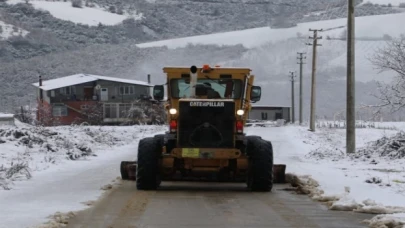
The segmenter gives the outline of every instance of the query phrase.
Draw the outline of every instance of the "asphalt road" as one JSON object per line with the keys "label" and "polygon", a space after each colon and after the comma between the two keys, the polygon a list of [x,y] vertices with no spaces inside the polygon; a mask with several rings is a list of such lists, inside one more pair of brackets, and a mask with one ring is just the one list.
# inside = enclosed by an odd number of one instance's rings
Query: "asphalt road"
{"label": "asphalt road", "polygon": [[120,186],[113,189],[90,208],[81,212],[75,217],[69,221],[68,228],[195,228],[222,228],[226,227],[233,228],[283,228],[288,227],[317,228],[351,228],[368,227],[360,221],[371,217],[371,215],[349,212],[328,211],[325,205],[313,201],[304,195],[299,195],[283,190],[288,185],[276,185],[271,193],[254,193],[246,191],[245,184],[178,182],[162,182],[161,188],[156,191],[137,191],[134,182],[123,180]]}

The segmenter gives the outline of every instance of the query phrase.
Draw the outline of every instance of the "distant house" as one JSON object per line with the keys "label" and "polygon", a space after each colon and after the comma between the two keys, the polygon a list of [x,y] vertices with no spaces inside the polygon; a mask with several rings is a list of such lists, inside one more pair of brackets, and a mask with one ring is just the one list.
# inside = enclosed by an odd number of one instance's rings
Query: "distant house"
{"label": "distant house", "polygon": [[279,119],[283,119],[287,122],[290,122],[291,118],[290,107],[282,106],[275,106],[257,105],[253,105],[249,113],[248,118],[252,120],[266,120],[275,121]]}
{"label": "distant house", "polygon": [[73,123],[90,122],[95,122],[103,124],[115,124],[124,122],[128,120],[127,112],[132,106],[132,102],[137,99],[150,98],[151,90],[152,85],[148,82],[87,74],[77,74],[69,76],[50,80],[44,80],[40,77],[38,82],[33,84],[37,88],[37,103],[38,101],[37,121],[43,125],[47,126],[58,125],[68,125]]}
{"label": "distant house", "polygon": [[3,125],[15,125],[15,121],[14,116],[13,114],[0,113],[0,126]]}

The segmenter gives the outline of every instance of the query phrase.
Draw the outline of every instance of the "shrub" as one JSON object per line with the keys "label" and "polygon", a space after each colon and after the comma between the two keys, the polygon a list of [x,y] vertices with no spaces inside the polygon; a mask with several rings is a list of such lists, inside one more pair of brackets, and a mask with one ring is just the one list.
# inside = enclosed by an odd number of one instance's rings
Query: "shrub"
{"label": "shrub", "polygon": [[364,6],[372,6],[374,5],[370,2],[367,2],[362,5]]}
{"label": "shrub", "polygon": [[114,6],[110,6],[109,8],[109,12],[114,13],[116,13],[116,7]]}
{"label": "shrub", "polygon": [[82,8],[82,1],[80,0],[72,0],[72,7],[78,8]]}
{"label": "shrub", "polygon": [[120,7],[117,11],[117,14],[122,15],[125,13],[123,11]]}

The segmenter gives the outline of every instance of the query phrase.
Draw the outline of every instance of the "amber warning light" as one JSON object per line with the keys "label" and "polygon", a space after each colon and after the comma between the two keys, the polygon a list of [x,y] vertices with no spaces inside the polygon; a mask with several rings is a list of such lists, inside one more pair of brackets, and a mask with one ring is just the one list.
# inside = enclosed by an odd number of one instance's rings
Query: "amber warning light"
{"label": "amber warning light", "polygon": [[205,71],[210,71],[211,69],[209,65],[208,64],[204,64],[206,65],[203,65],[202,70]]}

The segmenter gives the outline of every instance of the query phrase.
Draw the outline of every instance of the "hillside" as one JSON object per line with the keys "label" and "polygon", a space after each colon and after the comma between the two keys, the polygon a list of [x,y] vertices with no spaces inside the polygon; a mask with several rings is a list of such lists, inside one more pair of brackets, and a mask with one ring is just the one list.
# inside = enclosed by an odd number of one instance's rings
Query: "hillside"
{"label": "hillside", "polygon": [[[309,47],[304,45],[307,41],[308,28],[333,28],[325,33],[324,46],[319,49],[319,108],[319,115],[329,115],[342,107],[343,101],[336,107],[330,107],[330,99],[340,94],[344,87],[344,83],[341,79],[345,73],[344,63],[345,55],[344,43],[341,39],[346,21],[342,19],[330,20],[345,15],[346,1],[337,0],[301,1],[294,0],[282,1],[211,1],[148,1],[126,2],[97,0],[83,4],[81,8],[73,7],[70,2],[29,0],[28,4],[19,0],[10,0],[5,3],[0,1],[0,17],[3,39],[0,43],[0,61],[2,65],[0,90],[2,97],[8,97],[0,100],[1,110],[10,112],[21,105],[34,104],[35,99],[34,90],[30,85],[41,75],[45,78],[53,78],[81,72],[145,80],[145,75],[151,73],[154,77],[154,83],[160,83],[163,78],[161,68],[166,65],[216,64],[229,65],[242,65],[251,67],[258,76],[258,83],[266,85],[265,94],[277,99],[263,100],[260,104],[289,104],[289,85],[286,76],[288,71],[297,69],[295,62],[296,52],[304,50],[311,54]],[[358,17],[358,38],[374,42],[371,46],[367,44],[363,45],[364,53],[372,53],[374,48],[380,46],[383,35],[398,36],[403,31],[396,29],[404,14],[391,14],[379,16]],[[370,66],[362,54],[360,57],[365,62],[355,71],[360,72],[358,77],[361,81],[358,88],[360,102],[373,102],[372,97],[368,96],[368,91],[375,91],[375,86],[365,75],[370,78]],[[356,9],[358,15],[386,14],[401,11],[393,7],[385,7],[369,4],[360,4]],[[310,64],[305,64],[305,77],[309,76]],[[205,45],[186,46],[189,41]],[[155,48],[167,44],[168,48]],[[306,97],[310,87],[305,87]],[[226,48],[218,46],[226,43]],[[303,22],[314,19],[315,22]]]}
{"label": "hillside", "polygon": [[[287,73],[294,70],[297,74],[299,69],[296,60],[298,52],[307,52],[307,59],[304,68],[304,108],[305,116],[308,117],[309,110],[312,51],[311,47],[304,44],[311,41],[306,38],[312,34],[307,30],[322,28],[326,30],[320,34],[324,38],[318,42],[323,45],[318,48],[317,87],[317,112],[320,118],[325,115],[329,117],[345,108],[345,98],[346,74],[346,42],[344,38],[346,23],[346,19],[337,19],[298,24],[297,27],[281,29],[273,29],[265,27],[231,32],[181,38],[138,44],[137,46],[142,48],[153,47],[167,47],[171,49],[182,48],[190,44],[211,45],[242,45],[249,50],[232,61],[224,60],[219,63],[223,66],[248,66],[253,69],[257,82],[264,87],[263,96],[272,99],[264,99],[257,104],[266,105],[291,105],[290,84]],[[405,19],[405,14],[396,14],[361,17],[356,18],[356,79],[357,83],[356,91],[357,105],[372,104],[378,101],[371,95],[375,93],[376,86],[373,80],[389,82],[395,74],[388,72],[380,74],[373,67],[369,59],[378,48],[382,48],[390,37],[398,37],[405,34],[402,23]],[[298,100],[298,89],[296,95],[296,103]],[[298,88],[298,78],[295,86]]]}
{"label": "hillside", "polygon": [[[238,30],[265,26],[280,27],[290,27],[302,22],[345,17],[346,1],[338,0],[321,0],[251,1],[216,1],[212,0],[206,1],[187,0],[183,1],[176,0],[166,1],[149,1],[143,0],[134,2],[130,1],[98,0],[83,2],[74,8],[70,1],[58,1],[28,0],[28,4],[21,0],[9,0],[0,4],[0,20],[11,25],[28,31],[29,35],[22,37],[16,36],[8,41],[0,42],[1,55],[0,61],[12,61],[16,59],[26,59],[36,56],[42,56],[52,53],[78,49],[95,44],[118,44],[128,42],[134,42],[139,43],[149,41]],[[357,15],[361,16],[401,12],[394,8],[372,5],[358,5],[357,10]]]}
{"label": "hillside", "polygon": [[[224,45],[242,45],[250,50],[238,61],[232,64],[242,64],[252,66],[256,70],[258,74],[269,74],[266,72],[271,72],[272,79],[283,80],[287,71],[297,69],[295,62],[297,51],[303,51],[309,53],[308,60],[311,60],[312,49],[304,44],[311,41],[306,38],[312,34],[307,30],[312,29],[323,29],[326,30],[319,35],[324,37],[320,42],[323,46],[318,49],[318,64],[319,62],[318,70],[326,69],[332,67],[341,67],[345,68],[346,60],[346,43],[344,35],[346,31],[346,19],[329,20],[305,23],[298,24],[296,27],[281,29],[274,29],[265,27],[229,32],[165,40],[138,44],[137,46],[141,48],[152,47],[160,47],[164,46],[172,49],[184,47],[189,44]],[[380,74],[372,69],[373,67],[368,58],[372,56],[375,50],[384,47],[386,41],[393,37],[398,37],[405,34],[405,29],[402,29],[402,23],[405,19],[405,13],[396,14],[360,17],[356,18],[356,64],[357,62],[356,72],[358,81],[367,82],[374,80],[379,80],[388,81],[392,78],[393,74],[388,73]],[[311,64],[306,64],[306,73],[310,73],[311,68]]]}

